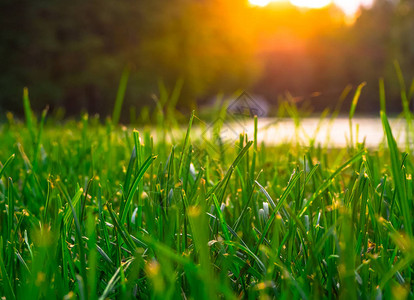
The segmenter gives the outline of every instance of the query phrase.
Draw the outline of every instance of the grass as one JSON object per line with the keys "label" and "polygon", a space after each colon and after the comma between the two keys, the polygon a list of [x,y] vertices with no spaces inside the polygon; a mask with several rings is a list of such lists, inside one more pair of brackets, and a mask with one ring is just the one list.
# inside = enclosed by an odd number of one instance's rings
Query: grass
{"label": "grass", "polygon": [[[384,84],[381,80],[381,116],[387,147],[368,149],[352,137],[347,148],[339,149],[317,145],[311,136],[308,146],[291,143],[269,147],[257,142],[258,120],[251,138],[242,133],[233,146],[217,153],[210,149],[207,142],[192,134],[198,114],[190,115],[188,128],[181,139],[168,142],[172,127],[176,126],[173,108],[168,105],[168,93],[164,88],[163,99],[158,100],[157,135],[152,137],[149,129],[138,131],[117,127],[128,71],[124,74],[114,113],[114,122],[108,120],[105,126],[85,115],[78,121],[69,121],[63,124],[47,119],[45,110],[38,121],[31,110],[27,89],[24,93],[25,123],[14,120],[11,115],[1,129],[0,168],[0,294],[9,299],[104,299],[108,298],[195,299],[235,298],[322,299],[412,298],[414,250],[413,227],[413,162],[409,153],[401,153],[396,144],[385,111]],[[363,84],[357,90],[349,115],[350,129],[361,89]],[[300,129],[299,111],[292,106],[286,106],[295,122]],[[407,122],[411,122],[407,96],[403,93],[406,104],[404,114]],[[180,87],[170,95],[176,102]]]}

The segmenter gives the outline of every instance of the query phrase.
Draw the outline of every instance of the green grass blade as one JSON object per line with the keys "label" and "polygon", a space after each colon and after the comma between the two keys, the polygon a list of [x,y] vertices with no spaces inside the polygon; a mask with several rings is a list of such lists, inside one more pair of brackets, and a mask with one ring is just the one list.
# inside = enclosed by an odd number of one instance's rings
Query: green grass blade
{"label": "green grass blade", "polygon": [[225,220],[222,212],[220,208],[220,206],[216,197],[214,193],[212,196],[213,200],[216,210],[219,220],[222,230],[225,240],[226,241],[230,241],[230,234],[228,230],[226,221]]}
{"label": "green grass blade", "polygon": [[395,140],[393,136],[392,131],[385,113],[381,111],[381,118],[383,125],[385,134],[387,138],[390,153],[391,165],[391,169],[394,181],[395,187],[399,202],[401,212],[403,216],[404,230],[412,237],[412,229],[410,213],[411,211],[409,201],[406,196],[404,181],[405,181],[405,177],[401,169],[400,153]]}
{"label": "green grass blade", "polygon": [[230,178],[234,170],[244,156],[252,145],[254,143],[251,141],[246,144],[246,145],[238,154],[236,158],[233,162],[229,169],[227,170],[226,174],[219,184],[218,184],[214,187],[207,193],[206,198],[209,198],[216,191],[222,189],[222,193],[218,199],[221,203],[224,193]]}
{"label": "green grass blade", "polygon": [[[87,285],[86,262],[85,257],[85,249],[83,243],[82,236],[82,232],[80,223],[77,217],[77,215],[71,199],[67,199],[69,200],[69,204],[71,209],[75,224],[75,230],[78,246],[79,253],[80,267],[80,272],[82,280],[83,281],[78,280],[79,286],[80,295],[84,297],[86,297],[87,293],[86,289]],[[78,193],[83,193],[83,189],[79,189]]]}
{"label": "green grass blade", "polygon": [[0,268],[3,287],[6,298],[7,299],[12,299],[12,300],[16,299],[15,295],[13,291],[10,279],[7,273],[5,265],[3,259],[3,237],[0,236]]}
{"label": "green grass blade", "polygon": [[195,111],[192,111],[192,112],[185,136],[184,141],[183,147],[181,153],[179,165],[179,171],[178,173],[180,178],[182,177],[184,158],[186,152],[187,154],[187,149],[189,141],[191,129],[192,127],[194,116]]}
{"label": "green grass blade", "polygon": [[361,159],[362,155],[366,153],[366,150],[362,150],[347,161],[343,164],[332,174],[328,177],[318,189],[314,192],[312,196],[306,203],[302,209],[299,214],[299,217],[302,217],[306,211],[316,198],[322,194],[333,182],[334,179],[343,171],[349,167],[354,163]]}
{"label": "green grass blade", "polygon": [[125,68],[123,72],[120,80],[116,98],[112,116],[112,121],[115,126],[119,123],[120,118],[121,114],[122,106],[124,99],[128,81],[129,75],[130,73],[129,68]]}
{"label": "green grass blade", "polygon": [[380,103],[380,107],[381,111],[386,112],[386,104],[385,87],[384,80],[382,77],[379,81],[379,85]]}
{"label": "green grass blade", "polygon": [[266,190],[265,189],[259,182],[255,180],[255,184],[258,186],[261,191],[265,196],[270,205],[271,205],[272,209],[275,209],[276,207],[276,206],[273,200]]}
{"label": "green grass blade", "polygon": [[32,139],[32,142],[36,141],[35,140],[35,131],[34,127],[33,114],[30,104],[28,89],[26,86],[23,91],[23,106],[26,120],[26,124]]}
{"label": "green grass blade", "polygon": [[3,166],[1,163],[0,161],[1,170],[0,168],[0,179],[3,175],[3,174],[5,171],[7,167],[8,166],[12,163],[15,158],[15,154],[12,154],[7,160]]}
{"label": "green grass blade", "polygon": [[110,216],[114,224],[121,236],[124,241],[127,245],[129,249],[133,252],[134,252],[138,249],[136,245],[134,243],[128,232],[127,232],[125,228],[119,220],[112,208],[112,207],[109,203],[107,206],[110,214]]}
{"label": "green grass blade", "polygon": [[79,189],[72,199],[68,198],[68,202],[70,199],[71,203],[66,209],[63,221],[66,226],[69,226],[71,222],[71,217],[73,217],[71,206],[76,207],[78,203],[81,198],[83,191],[82,189]]}
{"label": "green grass blade", "polygon": [[271,215],[267,221],[258,243],[256,247],[256,249],[255,253],[257,253],[260,245],[262,244],[267,234],[270,229],[277,214],[296,184],[299,179],[300,179],[302,172],[300,172],[293,175],[290,180],[279,200],[276,206]]}
{"label": "green grass blade", "polygon": [[145,173],[152,163],[156,158],[156,156],[151,156],[147,158],[147,159],[143,164],[138,172],[136,177],[130,189],[126,198],[126,201],[122,212],[121,213],[121,223],[124,223],[130,207],[132,202],[133,197],[136,191],[141,179],[142,179]]}
{"label": "green grass blade", "polygon": [[362,82],[357,88],[352,101],[351,106],[349,113],[349,119],[352,119],[354,116],[357,104],[361,94],[361,92],[363,88],[366,84],[366,82]]}

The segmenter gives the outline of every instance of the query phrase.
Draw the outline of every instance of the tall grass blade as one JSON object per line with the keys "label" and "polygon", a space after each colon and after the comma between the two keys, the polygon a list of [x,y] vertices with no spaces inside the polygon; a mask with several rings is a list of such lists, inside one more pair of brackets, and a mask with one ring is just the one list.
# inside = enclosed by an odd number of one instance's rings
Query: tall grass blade
{"label": "tall grass blade", "polygon": [[127,195],[125,204],[121,213],[121,223],[124,223],[133,199],[135,193],[139,184],[145,173],[152,163],[156,158],[156,156],[151,156],[147,158],[147,159],[143,164],[139,170],[136,177],[133,182],[131,187]]}
{"label": "tall grass blade", "polygon": [[[78,279],[79,289],[81,298],[85,298],[87,294],[86,288],[87,286],[86,264],[85,255],[85,250],[82,238],[82,232],[80,223],[77,217],[77,215],[71,199],[67,199],[69,200],[69,204],[72,212],[75,224],[75,230],[79,253],[80,267],[81,280]],[[83,189],[79,189],[78,193],[83,193]]]}
{"label": "tall grass blade", "polygon": [[26,120],[26,124],[32,139],[32,142],[36,141],[35,140],[34,123],[33,118],[33,114],[30,103],[28,89],[26,86],[23,91],[23,106]]}
{"label": "tall grass blade", "polygon": [[112,121],[115,126],[119,123],[120,118],[121,114],[122,106],[124,99],[128,81],[129,77],[130,71],[128,67],[126,67],[123,72],[119,83],[117,94],[113,111],[112,117]]}
{"label": "tall grass blade", "polygon": [[1,167],[0,172],[0,180],[7,167],[8,166],[12,163],[15,158],[15,154],[12,154],[6,161],[4,165],[3,166],[0,161],[0,166]]}
{"label": "tall grass blade", "polygon": [[405,177],[401,168],[400,153],[395,140],[393,136],[391,128],[389,124],[388,119],[385,113],[381,111],[381,118],[383,125],[385,134],[387,138],[389,151],[390,151],[391,169],[394,181],[397,197],[400,207],[401,212],[403,217],[404,229],[409,235],[411,238],[412,234],[412,227],[410,214],[411,210],[409,200],[406,196],[407,196],[405,189]]}
{"label": "tall grass blade", "polygon": [[6,299],[12,299],[12,300],[16,299],[14,292],[12,288],[11,282],[6,270],[6,268],[3,259],[3,237],[0,236],[0,267],[2,282],[3,287],[4,291],[4,296],[6,296]]}

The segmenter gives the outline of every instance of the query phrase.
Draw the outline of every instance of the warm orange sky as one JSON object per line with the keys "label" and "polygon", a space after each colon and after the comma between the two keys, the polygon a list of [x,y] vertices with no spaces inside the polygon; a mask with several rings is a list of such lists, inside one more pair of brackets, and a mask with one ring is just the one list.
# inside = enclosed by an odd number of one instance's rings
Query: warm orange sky
{"label": "warm orange sky", "polygon": [[[374,0],[290,0],[291,3],[297,6],[301,7],[320,8],[328,5],[334,3],[344,11],[348,16],[352,16],[357,12],[360,5],[367,6],[371,6]],[[289,0],[249,0],[250,4],[261,6],[265,6],[272,2],[286,2]]]}

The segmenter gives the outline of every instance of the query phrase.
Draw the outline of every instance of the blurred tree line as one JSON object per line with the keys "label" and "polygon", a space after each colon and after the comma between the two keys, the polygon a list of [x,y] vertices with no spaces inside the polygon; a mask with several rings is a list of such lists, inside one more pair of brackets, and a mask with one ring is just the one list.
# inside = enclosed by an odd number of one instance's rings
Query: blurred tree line
{"label": "blurred tree line", "polygon": [[154,107],[160,83],[172,90],[178,81],[184,82],[178,106],[184,110],[206,102],[219,92],[230,93],[240,88],[262,95],[272,103],[276,103],[278,98],[288,92],[299,102],[309,100],[314,108],[321,109],[333,105],[347,84],[356,85],[364,80],[368,82],[360,108],[368,113],[378,107],[378,78],[382,76],[386,79],[390,108],[399,109],[399,91],[393,61],[399,62],[407,80],[414,77],[414,8],[411,0],[377,0],[372,8],[364,10],[353,25],[347,24],[344,14],[334,6],[319,10],[302,10],[287,4],[262,8],[249,6],[245,0],[153,0],[149,1],[123,0],[54,1],[48,0],[1,0],[0,5],[0,109],[21,112],[21,95],[24,86],[28,85],[33,107],[39,110],[48,104],[51,108],[64,107],[68,114],[76,114],[81,110],[108,115],[112,110],[120,77],[125,68],[131,70],[124,103],[125,107]]}

